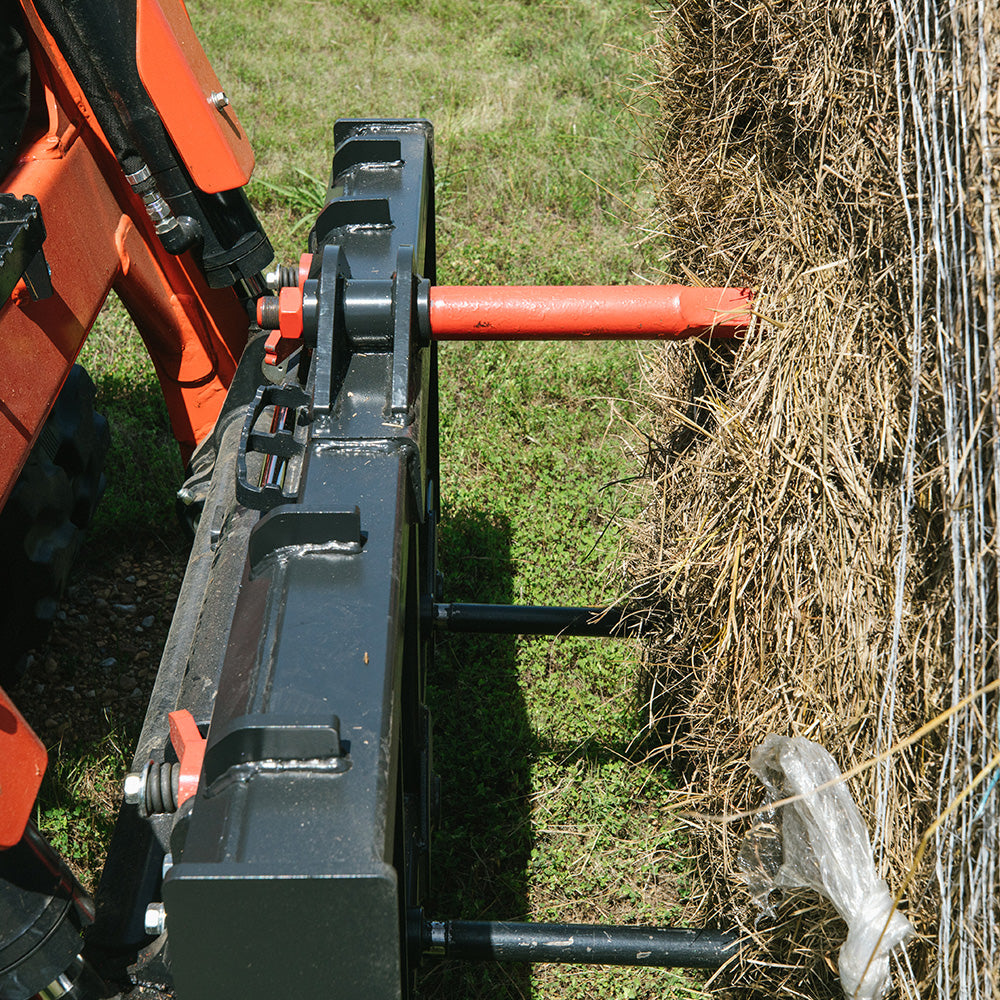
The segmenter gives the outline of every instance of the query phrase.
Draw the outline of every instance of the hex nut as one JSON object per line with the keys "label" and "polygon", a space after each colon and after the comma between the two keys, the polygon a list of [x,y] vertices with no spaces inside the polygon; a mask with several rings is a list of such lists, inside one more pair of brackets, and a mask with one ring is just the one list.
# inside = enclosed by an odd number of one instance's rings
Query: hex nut
{"label": "hex nut", "polygon": [[166,916],[164,904],[160,902],[148,904],[144,918],[144,928],[147,935],[157,937],[164,933],[166,926]]}
{"label": "hex nut", "polygon": [[132,772],[127,774],[124,780],[124,800],[126,804],[133,805],[138,805],[142,798],[144,780],[144,775],[140,772]]}
{"label": "hex nut", "polygon": [[303,329],[303,293],[297,286],[284,286],[279,290],[278,299],[279,329],[283,338],[296,340],[302,337]]}

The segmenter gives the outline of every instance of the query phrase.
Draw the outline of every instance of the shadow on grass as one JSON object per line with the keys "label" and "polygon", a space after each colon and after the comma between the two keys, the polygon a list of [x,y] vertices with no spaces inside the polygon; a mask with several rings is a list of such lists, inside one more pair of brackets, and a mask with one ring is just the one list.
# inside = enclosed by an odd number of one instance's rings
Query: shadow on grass
{"label": "shadow on grass", "polygon": [[106,466],[107,487],[94,519],[85,548],[91,560],[126,551],[137,551],[137,556],[151,544],[180,557],[187,545],[174,513],[175,494],[184,477],[178,447],[173,437],[161,391],[155,376],[135,380],[126,374],[110,372],[97,374],[94,380],[96,389],[95,408],[107,418],[111,433],[111,445]]}
{"label": "shadow on grass", "polygon": [[[517,676],[515,636],[453,635],[440,639],[428,694],[434,725],[434,768],[442,777],[442,816],[432,847],[432,895],[428,909],[432,919],[526,919],[528,909],[526,873],[533,845],[529,813],[531,786],[529,764],[533,739]],[[446,600],[509,604],[513,602],[509,522],[475,511],[445,517],[441,527],[440,548]],[[531,995],[529,966],[444,962],[430,968],[421,978],[420,994],[441,1000],[525,998]]]}

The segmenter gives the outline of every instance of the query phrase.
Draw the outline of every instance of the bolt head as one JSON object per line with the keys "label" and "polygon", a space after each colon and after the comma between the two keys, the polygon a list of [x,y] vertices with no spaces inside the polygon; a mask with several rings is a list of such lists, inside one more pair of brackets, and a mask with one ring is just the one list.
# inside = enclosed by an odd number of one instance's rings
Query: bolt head
{"label": "bolt head", "polygon": [[163,933],[166,927],[166,916],[164,904],[160,902],[149,904],[145,912],[144,923],[144,928],[147,935],[157,937]]}
{"label": "bolt head", "polygon": [[144,782],[144,775],[139,772],[133,772],[126,775],[124,782],[124,800],[126,804],[133,805],[138,805],[142,799],[142,795]]}
{"label": "bolt head", "polygon": [[227,96],[224,92],[213,92],[208,99],[210,104],[219,110],[220,110],[229,105],[229,100]]}

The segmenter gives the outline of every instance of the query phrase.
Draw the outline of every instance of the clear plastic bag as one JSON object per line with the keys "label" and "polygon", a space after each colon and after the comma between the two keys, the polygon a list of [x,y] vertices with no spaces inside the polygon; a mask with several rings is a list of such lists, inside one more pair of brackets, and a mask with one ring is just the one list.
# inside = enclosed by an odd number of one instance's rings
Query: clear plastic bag
{"label": "clear plastic bag", "polygon": [[751,754],[751,767],[765,785],[769,803],[795,796],[794,801],[761,813],[740,846],[737,863],[758,905],[771,914],[770,895],[774,889],[810,887],[828,898],[848,925],[848,935],[838,961],[841,984],[848,1000],[882,1000],[890,985],[888,955],[914,932],[904,914],[893,910],[893,900],[885,881],[877,877],[869,835],[855,803],[832,756],[818,744],[805,738],[771,735]]}

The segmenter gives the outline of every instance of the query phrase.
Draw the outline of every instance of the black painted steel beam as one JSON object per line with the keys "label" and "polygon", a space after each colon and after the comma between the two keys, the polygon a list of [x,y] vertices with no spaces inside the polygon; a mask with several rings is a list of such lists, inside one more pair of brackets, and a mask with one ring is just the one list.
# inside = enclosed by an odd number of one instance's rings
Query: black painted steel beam
{"label": "black painted steel beam", "polygon": [[519,606],[461,603],[439,604],[433,604],[432,621],[435,628],[446,631],[466,633],[587,636],[598,637],[622,637],[639,634],[643,619],[628,608],[537,606]]}
{"label": "black painted steel beam", "polygon": [[736,956],[739,940],[738,934],[717,931],[669,928],[453,920],[425,922],[423,933],[425,954],[454,959],[535,963],[587,964],[714,969]]}

